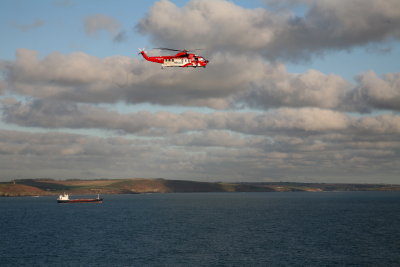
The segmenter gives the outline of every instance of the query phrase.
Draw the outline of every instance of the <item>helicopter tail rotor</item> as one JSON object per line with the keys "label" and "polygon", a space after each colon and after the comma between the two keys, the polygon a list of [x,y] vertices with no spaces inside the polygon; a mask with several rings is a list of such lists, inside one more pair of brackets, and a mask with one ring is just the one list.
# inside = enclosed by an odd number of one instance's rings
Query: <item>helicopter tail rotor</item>
{"label": "helicopter tail rotor", "polygon": [[145,51],[146,53],[145,48],[138,48],[139,52],[138,55],[141,55],[143,51],[145,54]]}

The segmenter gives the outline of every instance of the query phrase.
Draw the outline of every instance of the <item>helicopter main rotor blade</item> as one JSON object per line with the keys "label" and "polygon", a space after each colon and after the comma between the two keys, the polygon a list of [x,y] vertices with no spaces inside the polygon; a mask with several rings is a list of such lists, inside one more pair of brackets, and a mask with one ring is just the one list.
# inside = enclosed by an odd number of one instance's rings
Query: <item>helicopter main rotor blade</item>
{"label": "helicopter main rotor blade", "polygon": [[177,52],[181,51],[185,51],[186,50],[181,50],[166,48],[152,48],[155,49],[164,50],[175,51],[179,51]]}
{"label": "helicopter main rotor blade", "polygon": [[163,48],[154,48],[152,49],[165,50],[171,51],[184,52],[192,52],[200,50],[205,50],[201,48],[199,49],[179,49]]}

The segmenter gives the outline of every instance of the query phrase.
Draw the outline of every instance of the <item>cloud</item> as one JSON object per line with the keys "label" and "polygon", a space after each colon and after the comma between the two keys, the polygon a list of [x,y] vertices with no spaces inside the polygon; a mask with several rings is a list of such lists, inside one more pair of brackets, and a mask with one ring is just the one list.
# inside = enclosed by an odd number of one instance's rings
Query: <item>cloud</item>
{"label": "cloud", "polygon": [[[150,114],[130,114],[125,119],[133,117],[132,126],[142,120],[147,122],[147,129],[154,127],[170,129],[170,134],[153,137],[145,134],[145,138],[125,136],[103,137],[55,132],[35,133],[29,132],[0,130],[0,155],[1,179],[20,178],[32,178],[32,175],[55,178],[148,177],[160,177],[178,179],[191,179],[235,181],[261,180],[265,178],[275,180],[290,179],[330,181],[333,176],[337,182],[366,181],[377,182],[376,177],[384,177],[378,182],[396,182],[398,178],[399,166],[400,145],[398,116],[368,116],[361,118],[320,110],[305,109],[298,112],[294,109],[269,112],[265,114],[247,113],[240,114],[223,112],[214,114],[188,113],[175,115],[158,113]],[[112,123],[110,118],[104,118],[103,125]],[[115,114],[114,120],[119,121],[124,118]],[[49,114],[42,119],[52,119]],[[54,115],[52,120],[56,120],[58,116]]]}
{"label": "cloud", "polygon": [[306,5],[308,9],[303,17],[295,16],[291,11],[285,9],[273,12],[263,8],[252,9],[244,8],[226,0],[210,1],[191,0],[184,7],[179,7],[167,0],[162,0],[154,4],[150,11],[137,25],[139,31],[150,36],[156,44],[178,48],[205,48],[209,51],[229,51],[237,53],[255,52],[263,55],[269,59],[279,59],[294,61],[307,59],[318,54],[333,50],[351,49],[352,47],[368,45],[372,43],[381,43],[400,38],[400,3],[396,0],[386,0],[377,5],[375,0],[339,1],[285,1],[289,3],[300,3]]}
{"label": "cloud", "polygon": [[364,133],[383,134],[400,134],[400,116],[392,114],[385,114],[377,116],[369,117],[363,117],[356,120],[351,125],[356,128],[360,132]]}
{"label": "cloud", "polygon": [[115,19],[112,17],[102,14],[97,14],[95,15],[87,16],[85,19],[84,23],[85,33],[89,36],[96,36],[99,32],[103,31],[107,32],[112,36],[115,38],[120,32],[120,28],[121,26],[119,22]]}
{"label": "cloud", "polygon": [[149,34],[156,43],[178,48],[183,47],[190,49],[201,47],[206,48],[210,50],[215,49],[220,50],[224,47],[229,50],[246,50],[247,48],[258,50],[273,39],[273,25],[279,21],[280,17],[274,15],[263,9],[258,9],[252,10],[243,8],[227,1],[189,1],[186,6],[180,8],[171,2],[166,0],[162,0],[154,4],[147,16],[140,21],[137,26],[140,32]]}
{"label": "cloud", "polygon": [[349,92],[349,97],[359,111],[370,111],[373,109],[383,109],[400,111],[400,73],[392,73],[386,74],[381,77],[379,77],[374,71],[370,71],[363,74],[357,76],[358,83],[355,89]]}
{"label": "cloud", "polygon": [[125,42],[127,39],[128,38],[127,35],[126,31],[120,31],[119,33],[114,36],[113,41],[118,43]]}
{"label": "cloud", "polygon": [[94,128],[114,130],[119,130],[129,133],[144,135],[165,135],[195,131],[216,130],[228,130],[233,132],[256,135],[264,135],[270,132],[291,130],[296,131],[330,131],[347,129],[349,119],[346,115],[333,111],[309,108],[299,109],[290,109],[286,108],[264,113],[252,112],[216,112],[208,114],[189,112],[178,114],[170,112],[160,112],[154,113],[142,111],[134,113],[122,114],[106,109],[84,104],[80,105],[68,102],[36,100],[25,103],[17,102],[3,107],[3,114],[5,121],[22,126],[29,126],[47,128]]}
{"label": "cloud", "polygon": [[221,129],[219,130],[209,130],[205,130],[200,132],[183,133],[174,135],[169,138],[169,142],[178,146],[197,147],[225,147],[226,149],[233,148],[240,148],[244,149],[254,147],[264,142],[264,138],[255,136],[244,135]]}
{"label": "cloud", "polygon": [[200,106],[222,109],[241,105],[266,109],[280,106],[299,107],[307,106],[325,108],[335,108],[340,105],[343,96],[351,86],[337,75],[326,75],[316,71],[310,71],[301,75],[288,73],[282,64],[271,64],[244,56],[233,57],[229,54],[216,54],[212,59],[213,65],[203,70],[173,69],[161,71],[157,65],[121,56],[114,56],[102,59],[79,52],[66,55],[54,52],[40,60],[36,52],[31,50],[19,49],[15,61],[1,62],[0,67],[5,74],[5,82],[10,92],[42,98],[47,98],[56,100],[93,103],[113,103],[119,101],[131,103],[149,103],[167,105]]}
{"label": "cloud", "polygon": [[0,97],[6,89],[6,83],[4,81],[0,80]]}
{"label": "cloud", "polygon": [[[32,178],[32,172],[43,177],[60,178],[105,177],[131,177],[133,173],[140,175],[146,175],[146,170],[133,171],[141,164],[144,164],[148,155],[155,153],[158,145],[156,141],[149,142],[144,140],[131,140],[119,137],[111,138],[104,138],[81,135],[61,133],[34,133],[0,130],[0,166],[2,169],[1,179],[22,178]],[[147,170],[150,177],[156,173]],[[153,166],[154,162],[149,162],[149,166]],[[103,169],[102,165],[108,167]]]}
{"label": "cloud", "polygon": [[42,27],[44,24],[45,26],[45,21],[40,19],[36,19],[36,20],[29,24],[22,24],[14,23],[13,26],[23,32],[28,32],[34,29]]}
{"label": "cloud", "polygon": [[[38,99],[26,102],[3,101],[3,117],[5,122],[21,126],[60,129],[66,128],[77,129],[99,129],[142,136],[169,136],[183,133],[213,131],[214,136],[221,131],[228,131],[232,133],[261,136],[274,135],[278,133],[295,136],[314,135],[320,133],[330,133],[368,135],[379,135],[383,134],[390,135],[400,134],[400,116],[392,114],[359,117],[340,112],[327,109],[311,108],[282,108],[264,112],[246,112],[224,111],[208,113],[190,112],[178,113],[168,112],[150,112],[144,111],[122,114],[108,109],[85,104],[77,104],[69,102],[42,100]],[[226,143],[230,139],[227,134]]]}
{"label": "cloud", "polygon": [[252,88],[239,96],[236,101],[245,103],[251,107],[266,109],[273,107],[285,106],[296,107],[314,107],[338,109],[342,104],[344,98],[348,92],[352,89],[352,85],[339,76],[333,74],[327,75],[315,70],[310,70],[302,74],[290,74],[282,72],[276,77],[267,77],[261,80],[252,82]]}
{"label": "cloud", "polygon": [[207,107],[215,109],[223,109],[247,107],[265,110],[273,108],[290,107],[294,108],[309,107],[334,110],[363,112],[382,109],[387,110],[399,110],[400,106],[400,73],[389,73],[380,77],[372,71],[358,75],[355,83],[351,83],[334,74],[325,74],[313,69],[300,74],[289,73],[283,64],[266,62],[243,55],[234,57],[228,53],[217,53],[210,59],[214,63],[205,69],[173,69],[161,70],[157,64],[122,56],[113,56],[102,59],[79,52],[66,55],[54,52],[39,60],[36,50],[18,49],[15,61],[0,61],[0,66],[4,79],[0,84],[1,91],[39,98],[80,103],[115,103],[121,101],[134,104],[145,103],[168,105]]}
{"label": "cloud", "polygon": [[[119,56],[100,58],[80,52],[65,54],[56,52],[40,57],[36,51],[18,48],[15,60],[0,60],[1,119],[4,124],[24,131],[0,131],[0,180],[12,177],[30,178],[35,175],[57,178],[144,177],[160,177],[160,172],[164,178],[238,181],[271,179],[276,180],[309,180],[347,182],[352,181],[377,182],[377,177],[383,177],[381,182],[397,182],[400,163],[400,115],[400,73],[379,75],[372,71],[359,74],[352,83],[335,74],[326,74],[316,70],[309,70],[303,73],[289,73],[281,60],[302,60],[336,49],[350,49],[356,46],[378,47],[399,38],[398,1],[384,1],[377,4],[373,1],[325,1],[301,0],[285,1],[278,11],[244,8],[226,0],[204,1],[191,0],[182,8],[166,0],[157,2],[137,26],[141,32],[149,35],[157,44],[177,48],[206,48],[200,53],[212,62],[204,69],[160,69],[159,65],[134,58]],[[85,28],[87,35],[94,36],[104,30],[116,42],[124,41],[127,37],[118,21],[105,15],[87,17]],[[121,102],[130,105],[148,103],[166,107],[168,111],[152,112],[146,111],[120,112],[109,104]],[[178,113],[165,106],[192,107],[208,107],[207,112],[189,111]],[[306,7],[304,15],[294,15],[291,9],[298,3]]]}
{"label": "cloud", "polygon": [[262,75],[262,71],[256,68],[264,68],[262,61],[252,62],[245,58],[238,58],[250,68],[243,72],[241,66],[235,65],[230,68],[224,68],[227,60],[233,61],[229,56],[218,55],[213,58],[215,64],[209,69],[194,70],[182,69],[173,69],[162,71],[158,65],[133,59],[128,57],[116,56],[101,59],[82,53],[74,53],[67,55],[55,52],[39,60],[36,52],[20,48],[17,52],[17,58],[15,62],[2,62],[2,68],[6,74],[5,80],[12,92],[37,97],[79,102],[106,103],[113,103],[120,100],[132,103],[142,103],[146,102],[165,105],[206,106],[217,108],[225,108],[229,106],[229,97],[236,92],[246,89],[250,86],[249,79],[258,80]]}
{"label": "cloud", "polygon": [[[160,71],[156,65],[122,56],[117,56],[101,59],[82,53],[76,53],[65,55],[55,52],[39,61],[36,51],[20,49],[15,62],[1,62],[0,67],[5,74],[2,89],[6,88],[11,92],[42,98],[87,103],[113,103],[120,101],[131,103],[150,103],[168,105],[202,106],[220,109],[241,106],[265,109],[280,107],[313,107],[355,111],[365,111],[369,109],[389,109],[398,110],[399,75],[395,73],[387,74],[381,79],[372,72],[360,75],[355,85],[348,82],[339,76],[331,74],[327,75],[312,69],[302,74],[289,74],[282,64],[271,64],[253,60],[245,56],[233,58],[228,54],[216,54],[213,59],[213,66],[209,69],[197,71],[174,70]],[[226,69],[224,65],[239,59],[242,64]]]}

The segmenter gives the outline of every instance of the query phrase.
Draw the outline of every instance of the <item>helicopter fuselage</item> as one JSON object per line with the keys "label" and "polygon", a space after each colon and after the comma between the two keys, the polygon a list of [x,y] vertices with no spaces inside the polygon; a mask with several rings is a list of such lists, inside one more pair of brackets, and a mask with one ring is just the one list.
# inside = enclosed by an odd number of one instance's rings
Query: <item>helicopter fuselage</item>
{"label": "helicopter fuselage", "polygon": [[195,55],[197,54],[188,53],[184,51],[180,52],[173,56],[163,56],[151,57],[147,55],[145,51],[141,51],[140,53],[143,57],[145,59],[148,61],[157,63],[161,64],[162,67],[204,67],[204,69],[209,62],[209,61],[205,59],[201,56]]}

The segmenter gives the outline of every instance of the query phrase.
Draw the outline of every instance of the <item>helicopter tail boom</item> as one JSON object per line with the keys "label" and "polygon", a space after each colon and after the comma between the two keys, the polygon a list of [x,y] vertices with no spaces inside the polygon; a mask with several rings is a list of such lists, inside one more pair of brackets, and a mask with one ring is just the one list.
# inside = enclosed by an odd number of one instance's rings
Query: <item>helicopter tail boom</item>
{"label": "helicopter tail boom", "polygon": [[144,57],[143,58],[147,60],[148,61],[154,62],[157,63],[162,63],[160,64],[164,63],[164,59],[161,57],[149,57],[145,51],[143,50],[145,49],[139,49],[140,52],[138,53],[140,54]]}

